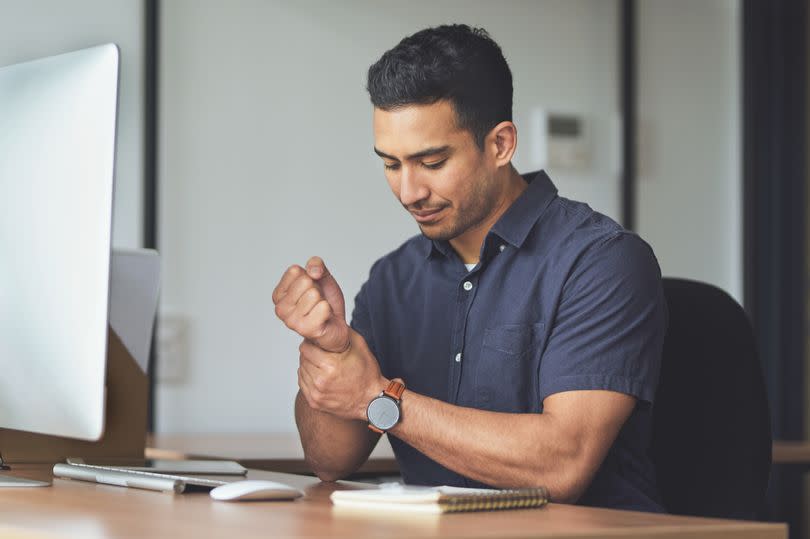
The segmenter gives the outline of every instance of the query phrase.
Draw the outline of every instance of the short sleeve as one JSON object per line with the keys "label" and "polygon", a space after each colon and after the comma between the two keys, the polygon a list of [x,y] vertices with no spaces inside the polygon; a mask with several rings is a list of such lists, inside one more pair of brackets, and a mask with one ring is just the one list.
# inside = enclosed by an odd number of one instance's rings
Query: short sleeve
{"label": "short sleeve", "polygon": [[583,252],[573,267],[563,289],[557,313],[539,367],[539,395],[541,402],[548,396],[560,392],[578,390],[608,390],[624,393],[652,403],[659,376],[663,342],[667,323],[667,311],[662,289],[660,269],[651,248],[634,233],[619,232],[591,246]]}
{"label": "short sleeve", "polygon": [[369,291],[370,285],[368,280],[362,287],[355,297],[350,326],[362,336],[365,340],[375,357],[379,357],[374,343],[371,319],[369,308]]}

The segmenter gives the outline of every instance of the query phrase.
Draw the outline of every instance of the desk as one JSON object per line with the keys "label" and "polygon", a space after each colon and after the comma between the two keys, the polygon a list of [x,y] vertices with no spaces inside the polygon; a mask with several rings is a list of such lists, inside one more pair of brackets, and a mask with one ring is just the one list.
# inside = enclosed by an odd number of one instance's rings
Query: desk
{"label": "desk", "polygon": [[[311,477],[250,470],[249,478],[281,481],[305,489],[307,496],[294,502],[215,502],[205,493],[171,494],[67,480],[55,479],[53,487],[37,488],[0,489],[0,537],[52,537],[66,536],[99,539],[117,537],[218,538],[230,536],[242,538],[308,537],[452,538],[459,537],[536,538],[557,537],[576,538],[619,537],[749,539],[787,539],[787,525],[672,516],[553,504],[540,509],[447,515],[371,515],[334,511],[327,497],[335,488],[355,488],[355,483],[322,483]],[[12,473],[34,478],[50,479],[49,465],[16,465]]]}
{"label": "desk", "polygon": [[[311,473],[304,461],[303,451],[297,433],[290,434],[242,434],[228,435],[224,434],[178,435],[159,434],[151,436],[148,444],[147,455],[155,458],[220,458],[238,461],[248,468],[303,474]],[[395,475],[399,473],[397,464],[387,438],[383,437],[368,460],[359,471],[359,476],[380,475]],[[810,442],[775,441],[773,445],[773,463],[810,466]]]}
{"label": "desk", "polygon": [[[147,442],[147,457],[180,459],[195,458],[213,458],[234,460],[249,468],[299,474],[310,474],[311,471],[304,461],[304,454],[297,433],[284,433],[280,434],[207,434],[193,435],[155,434],[150,436]],[[399,475],[399,469],[387,437],[383,437],[367,461],[353,477],[359,477],[375,475]]]}
{"label": "desk", "polygon": [[810,442],[804,441],[775,441],[773,447],[773,464],[784,464],[810,466]]}

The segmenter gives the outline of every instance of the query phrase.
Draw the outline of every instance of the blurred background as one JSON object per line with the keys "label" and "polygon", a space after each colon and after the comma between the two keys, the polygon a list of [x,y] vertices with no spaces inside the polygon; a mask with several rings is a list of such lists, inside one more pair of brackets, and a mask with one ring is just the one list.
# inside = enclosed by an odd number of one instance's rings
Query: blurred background
{"label": "blurred background", "polygon": [[[114,241],[120,247],[156,247],[162,255],[163,286],[153,373],[151,427],[161,433],[293,432],[298,340],[275,319],[270,293],[286,267],[322,255],[344,289],[349,309],[373,262],[419,230],[388,190],[380,160],[372,153],[371,106],[364,88],[367,66],[406,35],[432,25],[461,22],[486,28],[500,45],[513,71],[515,120],[520,136],[515,165],[522,172],[546,168],[563,196],[584,201],[637,232],[653,246],[665,276],[691,278],[717,285],[744,305],[753,322],[768,387],[775,439],[804,440],[810,430],[808,279],[810,275],[808,207],[808,8],[803,0],[501,0],[383,1],[179,0],[0,0],[0,66],[110,41],[120,44],[122,59]],[[803,466],[775,466],[769,518],[791,520],[792,536],[808,536]]]}

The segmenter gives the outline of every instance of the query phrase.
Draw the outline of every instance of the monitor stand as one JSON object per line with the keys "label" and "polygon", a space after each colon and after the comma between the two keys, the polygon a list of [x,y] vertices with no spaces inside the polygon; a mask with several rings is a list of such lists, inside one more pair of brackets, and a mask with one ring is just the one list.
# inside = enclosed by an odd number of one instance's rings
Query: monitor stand
{"label": "monitor stand", "polygon": [[24,478],[10,475],[6,473],[1,473],[11,469],[9,465],[5,464],[2,458],[2,455],[0,455],[0,475],[0,488],[7,487],[34,487],[51,486],[51,483],[37,480]]}
{"label": "monitor stand", "polygon": [[[109,330],[108,336],[107,385],[104,435],[99,441],[93,442],[0,428],[0,490],[4,486],[46,486],[50,484],[50,476],[42,477],[48,481],[38,481],[17,478],[17,470],[25,476],[28,464],[52,465],[72,456],[100,457],[143,458],[146,440],[148,379],[114,331]],[[16,468],[14,475],[1,470],[8,469],[8,463]],[[39,475],[32,471],[30,475]]]}

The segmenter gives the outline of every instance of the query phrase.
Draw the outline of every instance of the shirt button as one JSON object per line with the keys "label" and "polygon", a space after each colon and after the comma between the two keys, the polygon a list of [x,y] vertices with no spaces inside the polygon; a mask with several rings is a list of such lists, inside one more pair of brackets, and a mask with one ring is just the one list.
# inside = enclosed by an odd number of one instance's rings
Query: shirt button
{"label": "shirt button", "polygon": [[505,246],[506,245],[502,244],[500,245],[499,246],[499,251],[502,252],[505,250]]}
{"label": "shirt button", "polygon": [[457,353],[455,356],[455,362],[461,362],[462,355],[461,353]]}
{"label": "shirt button", "polygon": [[465,291],[469,291],[473,288],[473,284],[469,281],[465,281],[463,284],[463,287]]}

